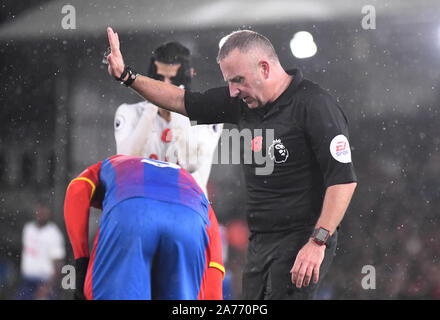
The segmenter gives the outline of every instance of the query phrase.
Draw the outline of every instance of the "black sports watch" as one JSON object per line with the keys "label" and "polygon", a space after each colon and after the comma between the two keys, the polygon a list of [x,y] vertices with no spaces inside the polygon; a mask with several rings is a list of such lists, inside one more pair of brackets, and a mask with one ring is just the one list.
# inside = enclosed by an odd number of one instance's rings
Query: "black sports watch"
{"label": "black sports watch", "polygon": [[327,243],[330,237],[330,231],[324,228],[320,227],[318,228],[316,228],[311,236],[313,241],[320,246],[325,245],[327,246]]}
{"label": "black sports watch", "polygon": [[[125,66],[123,71],[120,77],[115,77],[116,80],[122,83],[126,86],[129,87],[135,80],[138,74],[129,66]],[[128,73],[128,77],[126,81],[124,81],[124,77],[125,78]]]}

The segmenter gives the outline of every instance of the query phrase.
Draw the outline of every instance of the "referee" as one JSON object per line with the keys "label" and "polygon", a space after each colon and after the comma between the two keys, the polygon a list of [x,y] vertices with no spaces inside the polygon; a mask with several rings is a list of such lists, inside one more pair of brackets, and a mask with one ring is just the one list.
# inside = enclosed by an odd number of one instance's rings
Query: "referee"
{"label": "referee", "polygon": [[[347,119],[333,97],[316,84],[304,78],[299,70],[284,71],[273,47],[267,38],[253,31],[243,30],[231,33],[219,51],[217,60],[228,87],[210,89],[203,93],[191,92],[137,74],[129,67],[125,66],[119,47],[118,34],[107,28],[111,51],[108,57],[110,74],[126,85],[130,86],[146,99],[161,107],[186,115],[200,124],[219,123],[234,123],[241,129],[250,129],[254,132],[264,132],[261,137],[253,136],[254,141],[261,141],[261,148],[253,148],[254,154],[261,152],[268,161],[273,161],[273,171],[268,175],[257,175],[255,163],[243,164],[247,191],[247,219],[251,233],[243,276],[243,299],[313,299],[322,280],[330,267],[336,248],[338,227],[346,211],[357,184],[357,180],[351,158]],[[274,138],[271,142],[264,138],[269,129]]]}

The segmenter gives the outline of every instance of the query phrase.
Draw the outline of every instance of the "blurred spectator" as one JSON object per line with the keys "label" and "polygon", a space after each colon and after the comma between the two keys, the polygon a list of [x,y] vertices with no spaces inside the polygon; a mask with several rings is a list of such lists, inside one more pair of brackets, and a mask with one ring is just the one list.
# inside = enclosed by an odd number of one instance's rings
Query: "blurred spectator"
{"label": "blurred spectator", "polygon": [[57,295],[58,281],[61,275],[61,269],[65,256],[65,250],[64,237],[60,230],[55,223],[51,221],[51,209],[44,203],[39,203],[36,207],[34,213],[34,220],[25,224],[23,231],[22,238],[21,273],[21,282],[17,294],[17,299],[25,300],[48,299],[56,299]]}
{"label": "blurred spectator", "polygon": [[242,272],[245,262],[246,251],[248,246],[249,230],[245,221],[240,219],[234,219],[227,222],[225,227],[226,229],[224,234],[227,245],[227,259],[224,261],[226,269],[226,273],[230,278],[229,282],[230,284],[230,291],[231,299],[242,299]]}
{"label": "blurred spectator", "polygon": [[239,220],[231,220],[227,225],[227,230],[226,235],[227,241],[231,246],[237,250],[242,252],[246,252],[248,244],[249,232],[248,228],[245,221]]}
{"label": "blurred spectator", "polygon": [[10,289],[16,279],[15,269],[14,271],[15,266],[12,262],[2,258],[0,258],[0,300],[3,300],[8,298],[8,294],[7,293]]}
{"label": "blurred spectator", "polygon": [[[222,285],[223,291],[223,299],[225,300],[229,300],[234,299],[232,288],[232,278],[230,270],[226,269]],[[219,224],[219,228],[221,236],[222,244],[222,251],[223,257],[222,257],[225,267],[228,262],[229,250],[229,245],[226,237],[226,233],[227,231],[225,226],[221,224]]]}

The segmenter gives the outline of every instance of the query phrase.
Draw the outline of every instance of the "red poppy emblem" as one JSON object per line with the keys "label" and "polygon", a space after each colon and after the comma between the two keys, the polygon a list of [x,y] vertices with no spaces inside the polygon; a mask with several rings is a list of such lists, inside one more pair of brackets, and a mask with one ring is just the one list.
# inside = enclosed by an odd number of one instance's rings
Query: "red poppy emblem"
{"label": "red poppy emblem", "polygon": [[256,136],[252,141],[252,145],[251,147],[254,152],[260,152],[262,148],[262,141],[263,137],[261,136]]}

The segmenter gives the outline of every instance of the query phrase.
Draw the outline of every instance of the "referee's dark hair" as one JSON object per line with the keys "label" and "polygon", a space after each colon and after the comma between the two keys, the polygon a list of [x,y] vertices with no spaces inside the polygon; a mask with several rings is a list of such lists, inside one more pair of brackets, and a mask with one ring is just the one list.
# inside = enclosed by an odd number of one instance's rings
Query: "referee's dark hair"
{"label": "referee's dark hair", "polygon": [[254,31],[248,30],[239,30],[233,32],[227,36],[224,44],[220,47],[217,58],[217,63],[219,63],[231,53],[234,49],[238,49],[242,52],[251,52],[252,50],[259,49],[263,50],[268,56],[276,61],[279,61],[278,57],[274,48],[271,42],[264,36]]}

